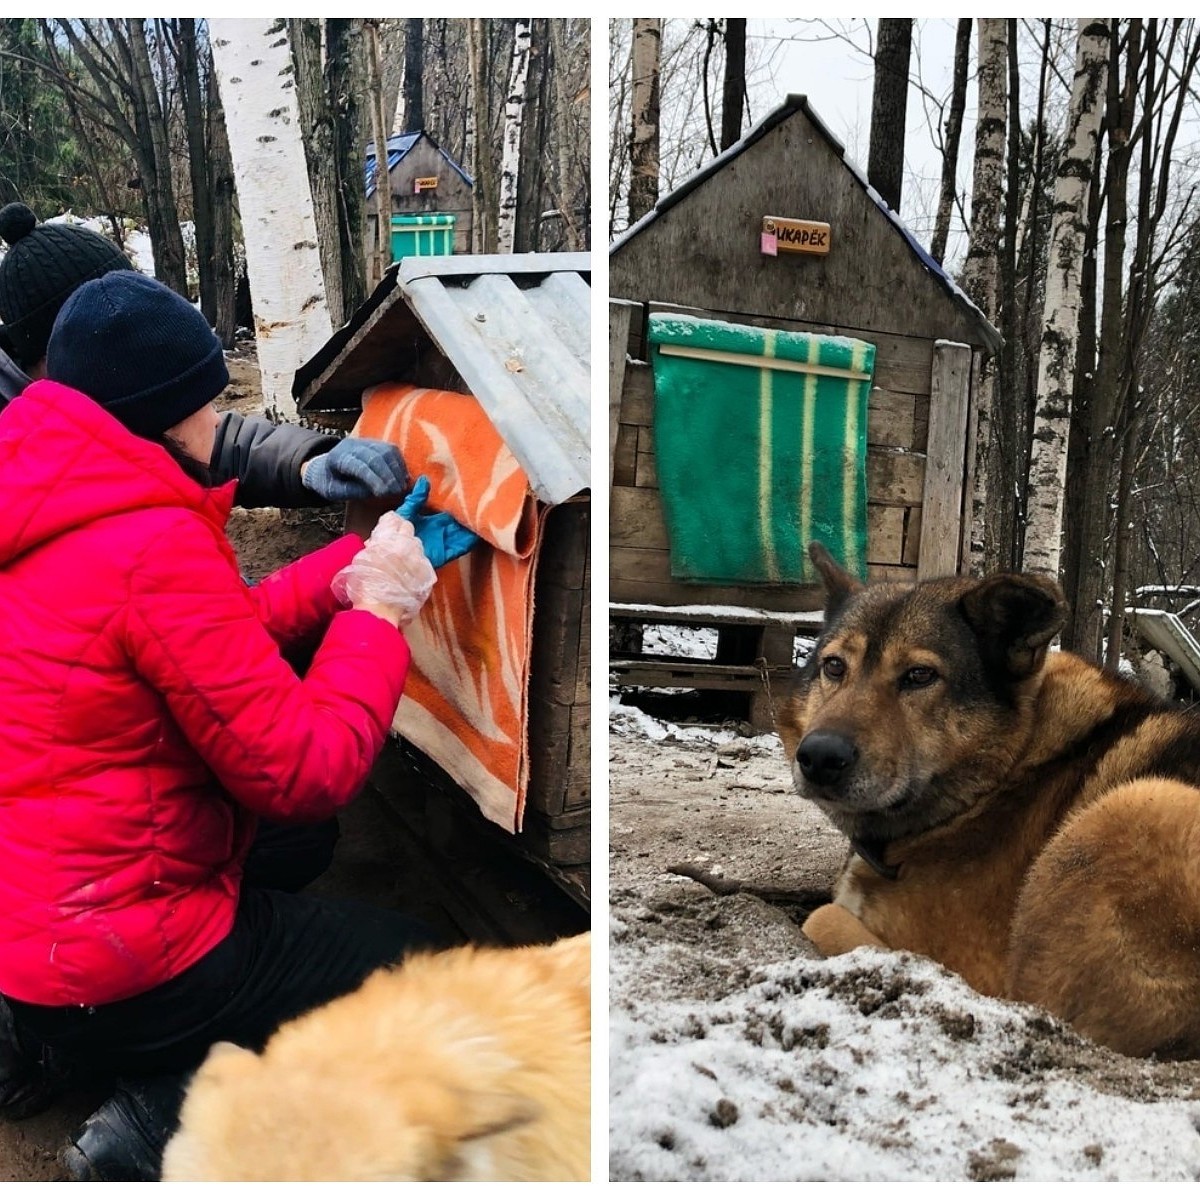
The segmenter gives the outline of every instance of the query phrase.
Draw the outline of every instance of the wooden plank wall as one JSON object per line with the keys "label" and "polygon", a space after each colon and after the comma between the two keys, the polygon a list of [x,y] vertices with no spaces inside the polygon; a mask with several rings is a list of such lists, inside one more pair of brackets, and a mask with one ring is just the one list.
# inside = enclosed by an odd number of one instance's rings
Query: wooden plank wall
{"label": "wooden plank wall", "polygon": [[554,508],[549,512],[536,574],[532,656],[529,692],[529,740],[532,758],[526,810],[526,828],[552,863],[586,863],[590,850],[590,500],[585,494]]}
{"label": "wooden plank wall", "polygon": [[[867,470],[868,490],[868,564],[871,579],[914,580],[919,557],[930,421],[930,402],[934,344],[932,340],[714,312],[697,314],[747,324],[856,337],[872,342],[877,348],[874,385],[868,404]],[[669,549],[656,481],[653,438],[653,377],[645,349],[645,311],[635,311],[630,330],[630,361],[625,368],[613,458],[610,510],[610,595],[613,602],[656,604],[730,604],[800,611],[821,608],[820,588],[696,585],[671,579]],[[655,306],[652,310],[667,311],[669,306]]]}

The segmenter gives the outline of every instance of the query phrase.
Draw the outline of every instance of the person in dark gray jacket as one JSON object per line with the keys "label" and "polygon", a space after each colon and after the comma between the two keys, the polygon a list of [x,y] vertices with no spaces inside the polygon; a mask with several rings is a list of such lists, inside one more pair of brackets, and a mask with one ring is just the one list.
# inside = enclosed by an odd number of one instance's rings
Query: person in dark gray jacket
{"label": "person in dark gray jacket", "polygon": [[[235,502],[243,507],[303,507],[378,496],[402,496],[408,489],[407,472],[398,450],[388,442],[358,438],[339,438],[293,425],[277,425],[261,417],[226,412],[218,431],[210,467],[215,483],[238,480]],[[98,234],[71,224],[39,224],[32,210],[19,202],[0,208],[0,237],[9,247],[0,264],[0,408],[44,373],[45,351],[55,319],[64,302],[83,283],[114,270],[132,270],[132,263],[116,245]]]}

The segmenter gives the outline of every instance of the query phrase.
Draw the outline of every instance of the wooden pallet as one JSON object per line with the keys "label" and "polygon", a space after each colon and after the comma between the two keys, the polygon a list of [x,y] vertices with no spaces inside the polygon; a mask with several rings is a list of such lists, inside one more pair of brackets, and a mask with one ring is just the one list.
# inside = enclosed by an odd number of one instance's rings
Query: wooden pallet
{"label": "wooden pallet", "polygon": [[792,671],[794,638],[799,632],[818,632],[823,614],[819,612],[774,612],[770,610],[723,605],[709,607],[697,605],[675,606],[610,604],[611,620],[632,628],[664,624],[718,629],[717,653],[714,661],[630,652],[637,639],[624,638],[625,653],[610,660],[610,672],[619,688],[685,688],[700,691],[744,692],[750,694],[749,722],[756,731],[765,732],[774,728],[774,707]]}

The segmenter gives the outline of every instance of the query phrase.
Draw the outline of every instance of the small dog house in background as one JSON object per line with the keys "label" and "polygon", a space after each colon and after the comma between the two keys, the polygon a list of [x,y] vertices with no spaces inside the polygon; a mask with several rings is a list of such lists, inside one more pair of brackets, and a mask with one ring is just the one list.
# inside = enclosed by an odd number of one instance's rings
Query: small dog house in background
{"label": "small dog house in background", "polygon": [[[610,252],[610,598],[614,632],[613,671],[620,686],[689,688],[749,694],[751,720],[759,729],[771,726],[770,684],[791,669],[795,634],[819,626],[822,595],[815,583],[687,579],[672,573],[672,549],[655,455],[656,383],[651,361],[661,350],[751,368],[755,378],[769,376],[768,364],[746,353],[770,354],[772,371],[787,354],[761,348],[765,329],[780,341],[807,334],[784,367],[865,381],[865,565],[868,578],[905,580],[958,572],[968,531],[963,506],[971,493],[976,395],[983,363],[999,346],[999,334],[877,195],[802,97],[792,96],[735,145],[670,194],[612,245]],[[639,652],[639,629],[665,623],[718,629],[714,661]],[[704,474],[713,523],[730,520],[722,508],[728,456],[717,456]],[[820,365],[831,346],[834,353],[857,351],[874,371]],[[728,423],[729,444],[753,434],[747,419]],[[702,347],[660,347],[662,341],[703,343]]]}
{"label": "small dog house in background", "polygon": [[[471,252],[473,180],[438,144],[429,134],[422,130],[392,136],[387,140],[388,174],[391,193],[391,261],[415,255],[441,255]],[[378,243],[377,217],[370,202],[375,190],[375,145],[370,141],[366,153],[366,184],[369,258]]]}
{"label": "small dog house in background", "polygon": [[[404,384],[472,395],[527,477],[544,527],[533,575],[533,618],[528,690],[528,770],[523,829],[513,840],[524,850],[586,890],[590,846],[589,543],[590,511],[589,446],[590,280],[588,254],[517,255],[410,258],[392,268],[364,306],[296,375],[294,388],[300,411],[349,428],[362,411],[364,390],[380,384]],[[460,765],[451,754],[438,765],[457,779]],[[437,434],[453,441],[458,427],[452,422]]]}

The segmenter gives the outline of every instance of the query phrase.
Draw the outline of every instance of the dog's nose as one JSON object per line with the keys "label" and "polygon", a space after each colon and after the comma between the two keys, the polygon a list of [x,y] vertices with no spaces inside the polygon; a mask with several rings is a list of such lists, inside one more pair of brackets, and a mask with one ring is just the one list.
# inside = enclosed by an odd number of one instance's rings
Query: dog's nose
{"label": "dog's nose", "polygon": [[853,743],[838,733],[823,731],[814,731],[804,737],[797,748],[796,758],[804,777],[809,781],[820,786],[829,786],[837,784],[857,759],[857,749]]}

